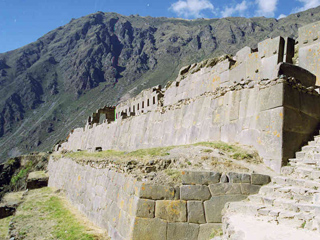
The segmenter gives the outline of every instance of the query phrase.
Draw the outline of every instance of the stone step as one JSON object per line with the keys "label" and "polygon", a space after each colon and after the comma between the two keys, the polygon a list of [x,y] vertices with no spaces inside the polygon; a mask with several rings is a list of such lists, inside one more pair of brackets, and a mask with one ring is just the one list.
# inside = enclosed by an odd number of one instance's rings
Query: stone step
{"label": "stone step", "polygon": [[312,151],[317,151],[315,152],[320,151],[320,149],[318,145],[309,146],[311,145],[309,145],[305,145],[307,146],[303,146],[301,149],[301,152],[305,152],[306,153]]}
{"label": "stone step", "polygon": [[300,152],[296,152],[296,155],[295,153],[296,158],[304,158],[306,153],[302,151],[298,151]]}
{"label": "stone step", "polygon": [[290,162],[289,166],[296,168],[297,167],[304,167],[313,168],[315,170],[320,170],[320,162],[308,159],[304,160],[295,162]]}
{"label": "stone step", "polygon": [[317,203],[311,204],[313,203],[304,202],[300,200],[294,199],[286,199],[275,196],[264,196],[259,194],[255,194],[248,197],[250,204],[253,203],[253,204],[270,208],[274,207],[278,209],[282,209],[286,211],[301,212],[308,212],[306,213],[313,212],[314,215],[317,210],[317,213],[320,209],[319,199],[316,200]]}
{"label": "stone step", "polygon": [[[296,223],[294,228],[287,224],[281,224],[272,222],[264,221],[262,217],[246,216],[248,215],[234,213],[234,214],[226,216],[223,223],[223,228],[226,239],[233,240],[248,240],[254,239],[259,240],[266,239],[289,240],[287,239],[304,240],[310,239],[315,240],[320,240],[320,236],[318,232],[307,229],[308,223],[303,223],[299,226],[300,222]],[[287,218],[289,219],[288,223],[294,223],[290,217]]]}
{"label": "stone step", "polygon": [[305,167],[297,167],[291,175],[296,176],[298,178],[308,179],[317,181],[318,180],[320,179],[320,171],[318,170],[312,169],[307,166]]}
{"label": "stone step", "polygon": [[297,186],[301,187],[310,188],[316,190],[320,189],[320,182],[318,181],[311,180],[307,179],[298,179],[294,177],[290,176],[276,176],[272,178],[272,183],[274,184],[290,186]]}
{"label": "stone step", "polygon": [[224,215],[226,217],[231,215],[235,213],[238,214],[242,214],[246,216],[252,216],[262,221],[273,222],[278,224],[280,223],[284,223],[292,227],[296,228],[300,228],[303,224],[307,225],[311,229],[314,224],[315,219],[313,217],[313,213],[309,212],[297,212],[277,207],[268,206],[251,202],[233,202],[227,204]]}
{"label": "stone step", "polygon": [[262,186],[259,192],[260,195],[265,196],[277,198],[288,199],[292,200],[293,199],[301,203],[303,202],[307,203],[311,203],[320,204],[319,200],[320,198],[320,191],[308,188],[296,187],[297,186],[284,187],[280,185],[265,185],[267,186]]}

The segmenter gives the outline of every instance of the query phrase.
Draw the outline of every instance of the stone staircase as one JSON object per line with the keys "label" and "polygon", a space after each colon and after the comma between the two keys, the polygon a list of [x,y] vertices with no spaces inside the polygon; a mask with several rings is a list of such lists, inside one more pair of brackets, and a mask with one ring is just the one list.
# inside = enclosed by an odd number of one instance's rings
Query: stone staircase
{"label": "stone staircase", "polygon": [[223,214],[223,236],[214,238],[215,240],[222,239],[245,240],[252,239],[256,240],[275,239],[280,240],[284,239],[311,240],[315,240],[320,239],[320,136],[315,136],[313,141],[310,141],[307,146],[304,146],[301,151],[296,153],[296,158],[289,160],[288,166],[282,168],[280,176],[273,177],[271,183],[262,187],[258,194],[249,196],[245,201],[226,204]]}

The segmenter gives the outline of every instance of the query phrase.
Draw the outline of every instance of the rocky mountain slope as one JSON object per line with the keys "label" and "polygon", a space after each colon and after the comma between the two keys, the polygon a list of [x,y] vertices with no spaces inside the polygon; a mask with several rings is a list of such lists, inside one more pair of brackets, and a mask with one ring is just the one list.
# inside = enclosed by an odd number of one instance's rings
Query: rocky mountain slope
{"label": "rocky mountain slope", "polygon": [[114,13],[107,13],[99,12],[77,19],[73,19],[67,24],[52,31],[30,44],[16,50],[0,54],[0,162],[6,161],[7,157],[38,150],[50,150],[57,140],[65,138],[70,130],[76,127],[83,126],[88,115],[99,107],[109,104],[115,104],[119,101],[130,97],[138,93],[143,89],[159,84],[163,85],[175,78],[180,68],[184,65],[227,53],[232,54],[244,46],[256,47],[257,43],[266,38],[280,35],[285,36],[296,37],[298,28],[308,23],[320,20],[320,7],[300,13],[294,14],[279,20],[261,17],[248,19],[244,18],[206,19],[189,20],[132,16],[124,16]]}

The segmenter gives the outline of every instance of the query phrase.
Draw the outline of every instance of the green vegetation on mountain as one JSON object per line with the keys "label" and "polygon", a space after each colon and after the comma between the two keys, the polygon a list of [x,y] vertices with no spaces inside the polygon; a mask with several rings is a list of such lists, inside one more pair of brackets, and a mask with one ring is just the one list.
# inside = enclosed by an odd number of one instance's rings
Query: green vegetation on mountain
{"label": "green vegetation on mountain", "polygon": [[0,54],[0,163],[10,157],[34,151],[50,150],[57,141],[65,139],[71,129],[85,125],[86,117],[98,108],[110,104],[115,104],[138,93],[143,89],[159,84],[164,85],[175,78],[180,68],[185,65],[224,54],[233,54],[246,45],[255,48],[258,42],[267,38],[282,35],[296,38],[298,28],[308,23],[320,20],[320,8],[315,8],[301,13],[297,13],[279,20],[261,17],[248,19],[244,18],[205,19],[189,20],[132,16],[124,16],[114,13],[105,13],[99,12],[77,19],[73,19],[69,23],[50,32],[31,44],[10,52]]}

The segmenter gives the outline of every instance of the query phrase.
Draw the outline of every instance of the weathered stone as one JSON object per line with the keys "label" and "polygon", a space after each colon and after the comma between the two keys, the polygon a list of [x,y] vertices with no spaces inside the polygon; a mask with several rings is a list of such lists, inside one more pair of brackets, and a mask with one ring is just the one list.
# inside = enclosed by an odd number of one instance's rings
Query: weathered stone
{"label": "weathered stone", "polygon": [[183,200],[208,200],[211,196],[209,189],[207,186],[199,185],[185,185],[180,187],[180,198]]}
{"label": "weathered stone", "polygon": [[293,77],[297,80],[299,80],[303,86],[309,87],[310,86],[315,86],[316,80],[316,76],[307,70],[298,66],[289,63],[285,63],[283,62],[278,64],[275,70],[273,78],[277,78],[278,76],[283,75]]}
{"label": "weathered stone", "polygon": [[229,182],[229,178],[228,177],[224,172],[221,176],[220,181],[221,183],[225,183]]}
{"label": "weathered stone", "polygon": [[235,183],[219,183],[215,184],[209,185],[210,193],[211,191],[212,196],[227,195],[232,195],[241,194],[241,184]]}
{"label": "weathered stone", "polygon": [[49,175],[43,171],[35,171],[37,172],[33,172],[29,173],[27,180],[27,189],[34,189],[44,187],[46,187],[48,184]]}
{"label": "weathered stone", "polygon": [[178,200],[158,200],[157,202],[156,200],[155,216],[156,218],[160,218],[168,221],[169,222],[187,222],[187,217],[186,219],[187,214],[186,201]]}
{"label": "weathered stone", "polygon": [[253,174],[255,173],[251,174],[251,183],[254,185],[263,185],[267,184],[271,182],[271,180],[270,176],[261,174]]}
{"label": "weathered stone", "polygon": [[199,201],[189,201],[187,202],[188,218],[188,222],[191,223],[196,223],[198,224],[205,223],[205,218],[204,211],[203,202]]}
{"label": "weathered stone", "polygon": [[143,198],[157,200],[170,199],[174,199],[175,195],[175,190],[173,187],[158,185],[149,184],[143,183],[140,188],[140,191],[137,193],[140,198]]}
{"label": "weathered stone", "polygon": [[154,218],[155,212],[155,201],[146,199],[139,199],[137,205],[136,215],[137,217],[150,218]]}
{"label": "weathered stone", "polygon": [[187,185],[190,184],[197,184],[206,185],[216,183],[218,183],[220,180],[221,173],[213,172],[206,172],[188,171],[183,171],[182,174],[182,183]]}
{"label": "weathered stone", "polygon": [[169,240],[198,240],[199,226],[198,224],[186,223],[168,223],[168,226],[166,239]]}
{"label": "weathered stone", "polygon": [[217,236],[213,233],[218,232],[222,232],[222,227],[220,223],[208,223],[206,224],[201,224],[200,227],[199,231],[198,240],[208,240],[212,239],[213,235],[214,237]]}
{"label": "weathered stone", "polygon": [[214,196],[209,200],[204,202],[205,214],[207,223],[221,223],[221,216],[222,218],[221,212],[227,202],[231,202],[244,200],[247,196],[241,195],[226,195],[224,196]]}
{"label": "weathered stone", "polygon": [[134,221],[134,226],[132,234],[132,240],[162,240],[165,238],[163,237],[167,235],[167,224],[166,222],[162,220],[157,218],[151,219],[142,218],[136,217]]}
{"label": "weathered stone", "polygon": [[259,191],[261,187],[260,185],[243,184],[242,184],[240,184],[241,186],[241,193],[245,195],[257,194]]}
{"label": "weathered stone", "polygon": [[228,174],[229,182],[232,183],[251,183],[251,176],[250,174],[242,173],[229,172]]}

